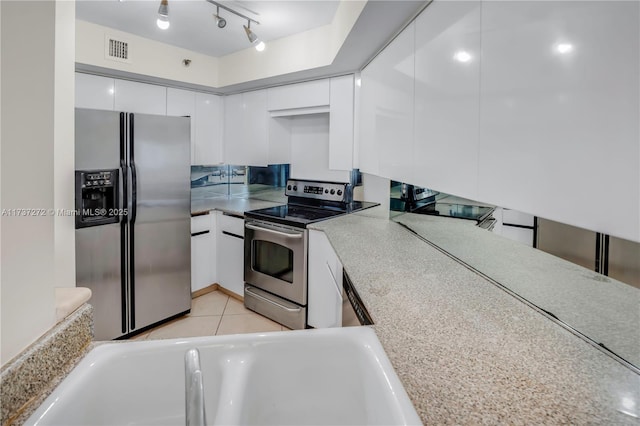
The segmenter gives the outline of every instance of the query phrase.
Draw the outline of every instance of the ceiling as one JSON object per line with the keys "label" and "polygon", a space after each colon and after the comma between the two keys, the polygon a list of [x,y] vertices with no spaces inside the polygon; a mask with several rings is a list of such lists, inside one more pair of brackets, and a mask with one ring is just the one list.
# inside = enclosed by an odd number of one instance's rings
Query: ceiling
{"label": "ceiling", "polygon": [[[220,8],[220,15],[228,22],[225,28],[218,28],[212,14],[216,14],[216,6],[204,0],[169,0],[169,10],[170,28],[162,30],[155,24],[158,16],[159,0],[78,0],[76,4],[76,18],[186,49],[216,57],[222,56],[251,47],[243,27],[248,21]],[[227,0],[218,2],[260,23],[252,23],[251,28],[262,41],[267,42],[331,23],[338,7],[339,1],[322,0],[286,1],[253,1]]]}
{"label": "ceiling", "polygon": [[[165,32],[158,28],[155,23],[160,0],[77,0],[76,8],[77,18],[194,51],[204,52],[210,55],[219,56],[249,47],[248,41],[242,27],[243,22],[241,18],[221,14],[228,21],[225,29],[218,29],[212,16],[216,7],[204,0],[169,0],[171,27]],[[429,4],[431,0],[368,0],[365,6],[334,60],[330,65],[223,87],[213,88],[76,63],[76,71],[106,75],[220,94],[226,94],[355,72],[360,70],[422,10]],[[265,43],[274,39],[330,23],[340,2],[327,0],[243,1],[235,0],[222,3],[262,23],[251,27]],[[261,15],[251,14],[247,9],[253,10]],[[129,12],[121,12],[125,6]]]}

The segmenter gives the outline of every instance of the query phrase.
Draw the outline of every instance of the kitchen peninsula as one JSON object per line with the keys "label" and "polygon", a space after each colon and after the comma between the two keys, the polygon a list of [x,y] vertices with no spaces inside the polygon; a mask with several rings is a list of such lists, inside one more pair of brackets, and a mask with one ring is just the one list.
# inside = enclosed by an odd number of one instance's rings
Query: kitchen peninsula
{"label": "kitchen peninsula", "polygon": [[345,216],[315,224],[311,227],[325,232],[374,320],[374,329],[424,424],[637,424],[640,399],[639,377],[634,372],[559,326],[443,253],[425,243],[401,225],[390,220],[368,217],[364,213]]}

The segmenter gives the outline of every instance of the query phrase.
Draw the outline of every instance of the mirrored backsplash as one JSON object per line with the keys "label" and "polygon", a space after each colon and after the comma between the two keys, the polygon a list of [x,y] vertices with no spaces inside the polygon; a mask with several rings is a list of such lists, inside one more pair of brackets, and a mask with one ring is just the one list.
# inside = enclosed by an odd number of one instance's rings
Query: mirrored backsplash
{"label": "mirrored backsplash", "polygon": [[224,164],[213,166],[191,166],[191,177],[192,199],[202,199],[229,196],[248,197],[254,194],[267,189],[283,188],[289,176],[289,164],[280,164],[263,167]]}
{"label": "mirrored backsplash", "polygon": [[390,181],[390,218],[432,245],[437,247],[570,328],[638,369],[640,365],[640,308],[640,243],[625,240],[541,218],[528,214],[464,199],[425,188]]}

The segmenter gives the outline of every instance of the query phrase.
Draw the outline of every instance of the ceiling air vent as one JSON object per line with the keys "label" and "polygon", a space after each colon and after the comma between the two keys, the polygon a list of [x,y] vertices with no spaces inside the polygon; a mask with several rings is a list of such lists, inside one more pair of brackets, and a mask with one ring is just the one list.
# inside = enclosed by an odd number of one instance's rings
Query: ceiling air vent
{"label": "ceiling air vent", "polygon": [[127,41],[119,40],[109,36],[105,36],[105,58],[116,61],[129,63],[131,62],[130,55],[129,44]]}

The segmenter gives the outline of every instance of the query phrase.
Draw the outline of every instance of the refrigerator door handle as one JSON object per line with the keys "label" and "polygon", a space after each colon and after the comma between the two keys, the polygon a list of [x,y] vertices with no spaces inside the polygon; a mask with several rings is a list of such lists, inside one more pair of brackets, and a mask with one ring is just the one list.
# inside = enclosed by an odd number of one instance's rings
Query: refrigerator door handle
{"label": "refrigerator door handle", "polygon": [[131,172],[131,207],[129,221],[129,283],[129,302],[131,307],[130,312],[130,330],[135,330],[135,280],[135,263],[134,259],[135,247],[135,224],[137,205],[137,178],[134,154],[135,135],[134,130],[134,114],[130,113],[129,118],[129,168]]}
{"label": "refrigerator door handle", "polygon": [[120,267],[121,287],[120,291],[121,313],[121,330],[122,334],[128,333],[127,314],[127,293],[128,261],[127,236],[128,216],[128,204],[129,200],[128,193],[129,188],[128,181],[129,183],[128,169],[126,159],[127,155],[126,144],[126,114],[121,112],[119,115],[120,121],[120,164],[121,176],[119,188],[121,192],[119,197],[120,205],[118,206],[120,218]]}
{"label": "refrigerator door handle", "polygon": [[132,205],[131,203],[132,209],[130,222],[134,223],[137,215],[137,172],[134,160],[131,163],[132,188]]}

